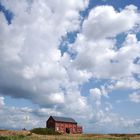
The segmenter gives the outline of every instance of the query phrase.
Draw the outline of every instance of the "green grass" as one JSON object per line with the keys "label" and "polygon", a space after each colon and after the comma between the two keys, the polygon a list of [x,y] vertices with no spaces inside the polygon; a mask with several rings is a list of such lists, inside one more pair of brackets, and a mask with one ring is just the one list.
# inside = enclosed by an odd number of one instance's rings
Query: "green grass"
{"label": "green grass", "polygon": [[[55,135],[51,133],[51,135],[44,135],[46,132],[46,130],[38,128],[34,129],[31,131],[34,132],[36,131],[38,134],[38,132],[42,134],[41,135],[35,134],[33,133],[29,135],[28,134],[26,135],[21,134],[17,134],[5,136],[0,136],[0,140],[140,140],[140,136],[138,135],[130,135],[132,136],[127,135],[119,136],[117,134],[117,136],[96,134],[69,134]],[[47,130],[48,132],[48,129]]]}
{"label": "green grass", "polygon": [[17,136],[0,136],[0,140],[29,140],[31,139],[27,139],[29,138],[27,136],[19,135]]}
{"label": "green grass", "polygon": [[128,138],[96,138],[98,139],[94,139],[97,140],[131,140]]}
{"label": "green grass", "polygon": [[78,138],[74,138],[62,137],[64,138],[60,137],[53,137],[55,138],[51,137],[39,137],[41,138],[37,137],[33,137],[29,136],[30,137],[26,136],[0,136],[0,140],[129,140],[129,138],[80,138],[76,137]]}

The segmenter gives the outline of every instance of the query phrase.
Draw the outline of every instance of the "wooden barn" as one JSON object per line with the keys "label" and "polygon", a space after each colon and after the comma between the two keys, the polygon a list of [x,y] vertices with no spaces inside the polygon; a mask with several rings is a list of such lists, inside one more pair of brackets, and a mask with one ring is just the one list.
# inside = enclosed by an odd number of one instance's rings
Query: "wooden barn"
{"label": "wooden barn", "polygon": [[78,126],[76,121],[75,120],[71,118],[61,117],[54,116],[50,116],[46,123],[46,127],[49,128],[50,128],[58,132],[63,133],[78,134],[82,133],[83,129],[82,130],[82,126]]}

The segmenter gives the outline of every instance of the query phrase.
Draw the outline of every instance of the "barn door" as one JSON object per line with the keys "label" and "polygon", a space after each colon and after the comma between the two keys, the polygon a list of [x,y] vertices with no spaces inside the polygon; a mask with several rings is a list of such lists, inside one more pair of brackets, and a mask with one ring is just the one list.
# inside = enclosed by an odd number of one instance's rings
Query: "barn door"
{"label": "barn door", "polygon": [[68,133],[70,133],[70,128],[66,128],[66,133],[70,134]]}

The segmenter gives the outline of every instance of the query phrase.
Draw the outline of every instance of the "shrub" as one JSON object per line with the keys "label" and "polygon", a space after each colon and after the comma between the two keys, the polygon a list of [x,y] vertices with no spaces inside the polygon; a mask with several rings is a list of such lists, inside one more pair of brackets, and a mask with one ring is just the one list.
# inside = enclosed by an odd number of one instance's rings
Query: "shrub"
{"label": "shrub", "polygon": [[11,140],[9,138],[4,136],[0,136],[0,140]]}
{"label": "shrub", "polygon": [[24,139],[28,140],[27,139],[25,136],[21,135],[18,135],[16,136],[0,136],[0,140],[26,140]]}
{"label": "shrub", "polygon": [[53,130],[54,129],[42,128],[35,128],[29,131],[32,133],[43,135],[60,135],[60,133]]}

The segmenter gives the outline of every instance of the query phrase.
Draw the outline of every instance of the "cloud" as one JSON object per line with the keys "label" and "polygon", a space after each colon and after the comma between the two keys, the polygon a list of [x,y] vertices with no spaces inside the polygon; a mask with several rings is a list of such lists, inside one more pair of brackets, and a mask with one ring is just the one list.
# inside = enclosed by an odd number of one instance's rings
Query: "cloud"
{"label": "cloud", "polygon": [[[79,70],[84,70],[91,73],[91,77],[95,77],[99,79],[114,79],[120,81],[123,79],[133,78],[133,74],[137,73],[138,75],[140,67],[138,63],[134,63],[135,59],[138,58],[140,53],[139,42],[135,33],[135,28],[139,26],[140,20],[138,11],[136,7],[132,5],[128,5],[124,9],[120,11],[116,11],[112,6],[98,6],[94,8],[90,11],[89,16],[84,20],[81,32],[77,36],[76,41],[70,46],[70,50],[76,53],[76,56],[72,63],[74,67],[75,67]],[[121,45],[120,43],[119,49],[116,45],[118,41],[116,36],[122,33],[125,33],[126,35],[125,39]],[[138,87],[139,82],[134,79],[133,86],[134,84]]]}
{"label": "cloud", "polygon": [[114,84],[113,89],[123,89],[127,88],[132,89],[139,89],[140,87],[140,83],[136,80],[134,79],[136,78],[130,77],[125,77],[127,78],[123,78],[119,80]]}
{"label": "cloud", "polygon": [[135,37],[135,39],[136,39],[135,35],[129,34],[128,35],[126,38],[126,43],[124,43],[120,49],[116,50],[116,48],[114,40],[110,39],[104,39],[99,41],[95,41],[94,39],[91,41],[86,41],[85,37],[81,34],[80,34],[77,39],[72,48],[76,53],[77,51],[77,55],[75,59],[74,61],[73,59],[73,65],[78,69],[87,70],[85,71],[91,72],[93,77],[111,79],[120,79],[124,77],[133,77],[132,73],[139,73],[139,65],[134,63],[134,61],[139,55],[140,50],[139,47],[139,41],[133,42],[129,41],[128,42],[128,37],[131,40],[128,36]]}
{"label": "cloud", "polygon": [[113,113],[112,112],[107,110],[108,111],[105,111],[101,109],[97,111],[96,114],[94,114],[90,119],[89,117],[89,122],[87,122],[88,126],[87,126],[89,130],[90,131],[94,129],[94,132],[99,133],[99,132],[102,133],[138,133],[139,131],[139,119],[129,119],[126,117],[121,117],[120,115]]}
{"label": "cloud", "polygon": [[[62,40],[62,36],[64,36],[69,32],[71,32],[79,30],[81,21],[81,17],[79,12],[85,9],[88,5],[88,0],[68,1],[62,0],[58,0],[54,2],[50,1],[32,1],[30,2],[25,0],[21,2],[21,3],[15,0],[14,2],[8,1],[2,1],[2,4],[13,13],[12,24],[8,25],[2,13],[0,13],[1,25],[0,24],[1,30],[1,47],[0,58],[1,56],[0,65],[1,78],[0,83],[0,93],[4,95],[8,95],[17,98],[23,98],[28,99],[35,103],[39,104],[41,106],[50,106],[54,107],[56,105],[60,106],[65,103],[65,99],[62,87],[66,89],[65,84],[70,86],[70,79],[72,79],[71,72],[66,71],[65,64],[61,61],[64,59],[61,55],[61,50],[58,48]],[[86,72],[73,70],[76,76],[77,74],[80,81],[89,75]],[[70,59],[68,59],[68,63],[70,63]]]}
{"label": "cloud", "polygon": [[34,112],[38,110],[32,109],[28,107],[19,108],[17,107],[4,107],[4,108],[0,110],[0,116],[1,114],[0,121],[1,121],[0,128],[3,129],[14,129],[18,130],[17,129],[21,130],[21,129],[25,128],[29,130],[36,127],[45,127],[45,123],[48,116],[46,115],[45,117],[41,117],[35,114]]}
{"label": "cloud", "polygon": [[101,89],[95,88],[94,89],[90,89],[90,96],[92,101],[93,99],[93,103],[95,101],[97,106],[99,106],[101,103],[101,98],[102,94],[100,90]]}
{"label": "cloud", "polygon": [[[134,5],[130,5],[128,6],[127,6],[121,11],[120,12],[116,11],[115,10],[112,6],[99,6],[90,11],[88,18],[84,21],[83,26],[83,33],[87,38],[88,39],[100,39],[108,37],[114,37],[118,34],[122,32],[125,32],[130,30],[136,26],[139,22],[139,15],[137,11],[137,7],[133,6]],[[130,16],[131,18],[128,17]]]}
{"label": "cloud", "polygon": [[134,92],[135,93],[129,94],[129,100],[132,102],[136,103],[140,103],[140,95],[138,93]]}
{"label": "cloud", "polygon": [[1,108],[5,105],[4,98],[5,97],[0,97],[0,108]]}

